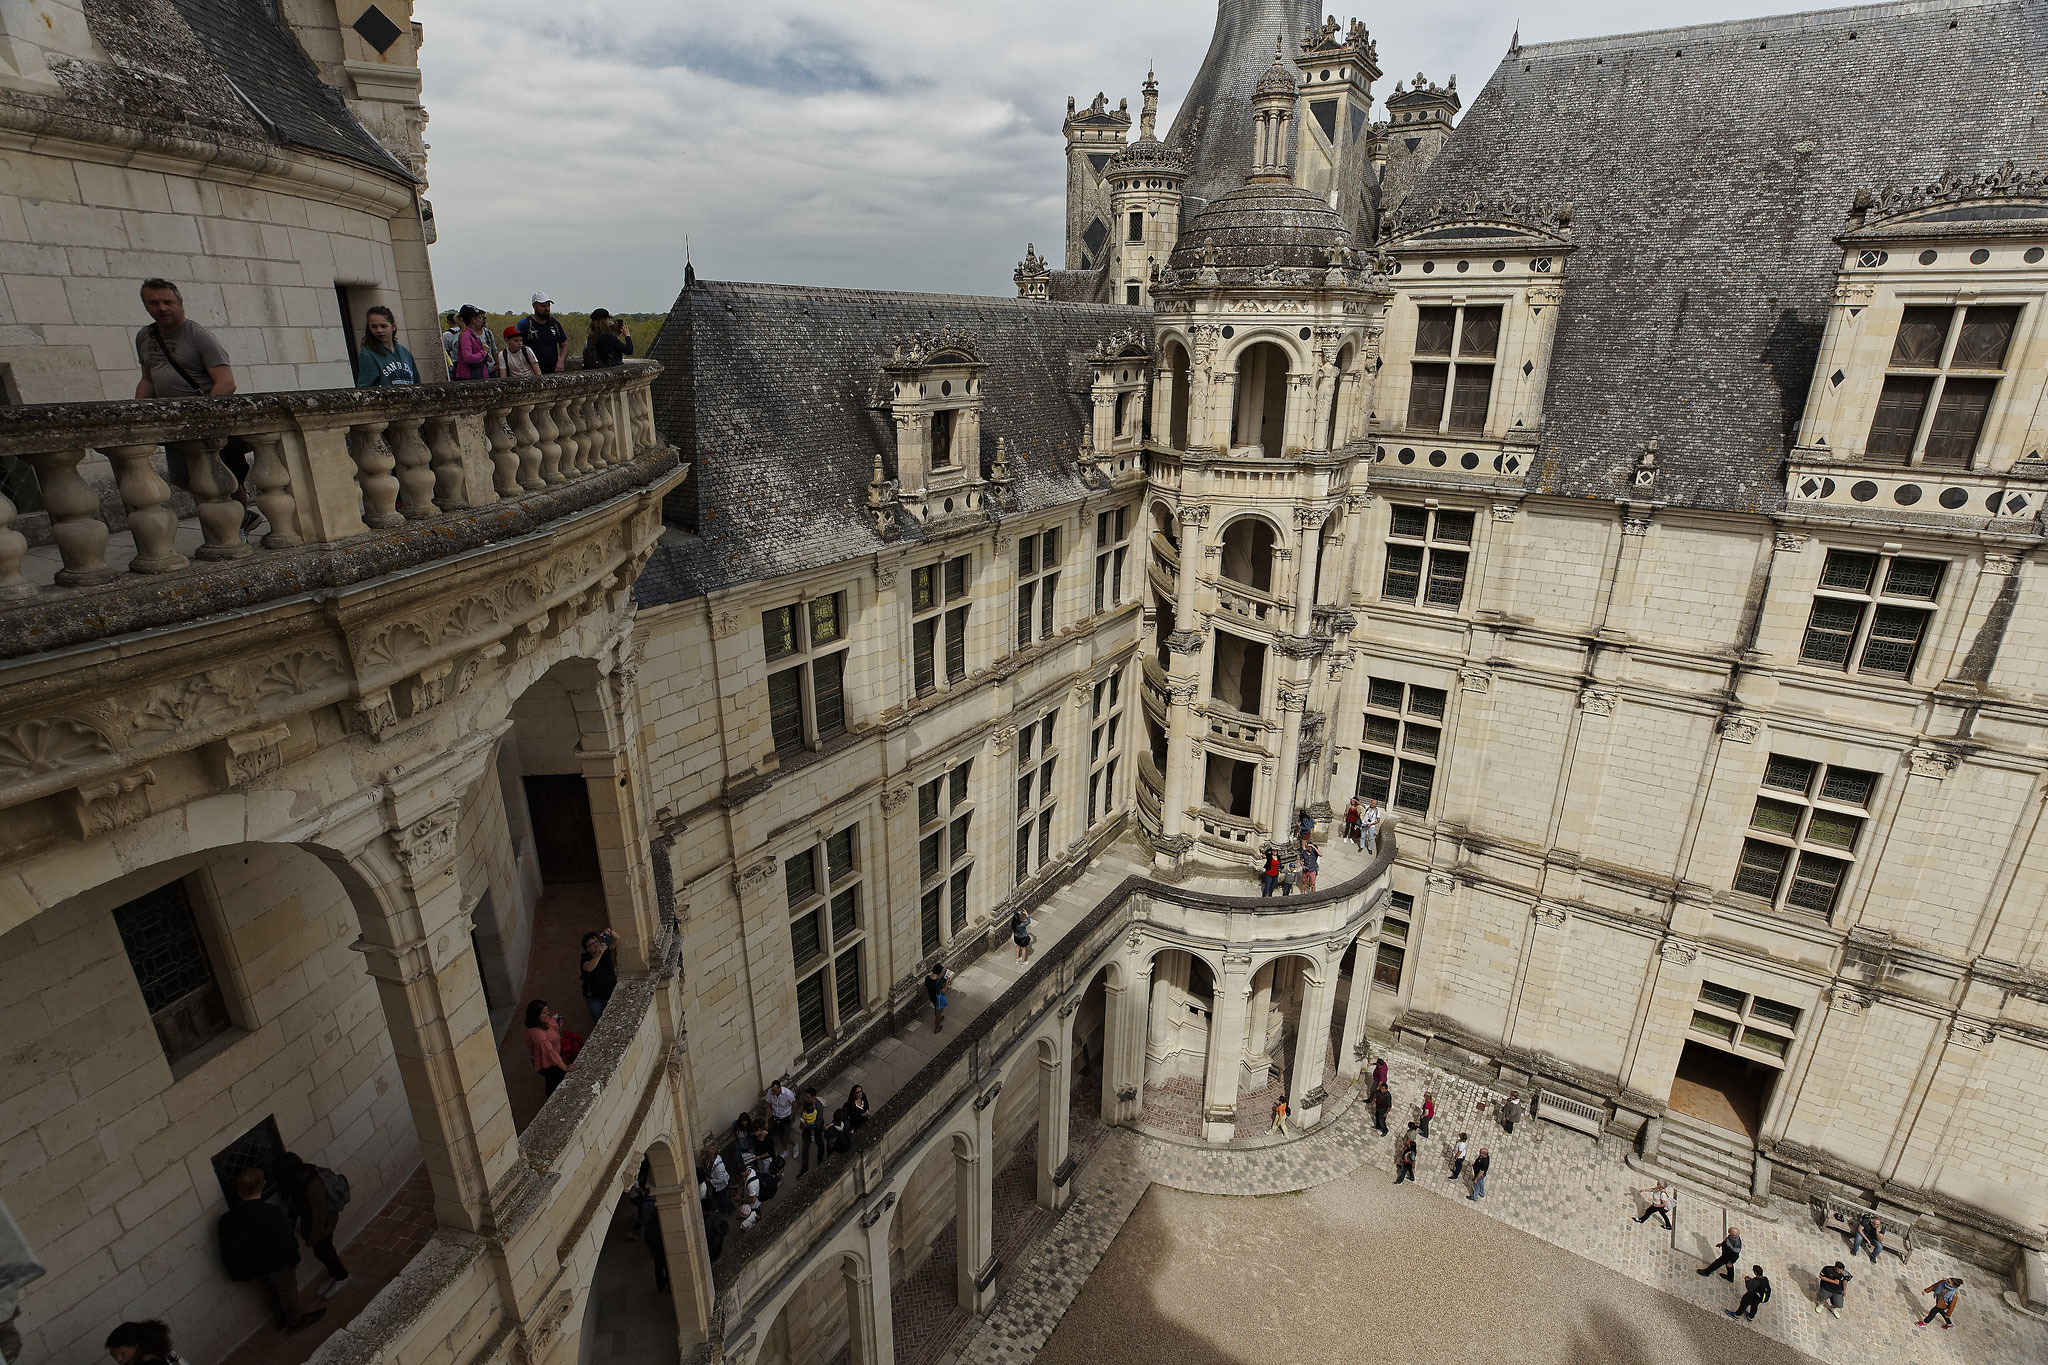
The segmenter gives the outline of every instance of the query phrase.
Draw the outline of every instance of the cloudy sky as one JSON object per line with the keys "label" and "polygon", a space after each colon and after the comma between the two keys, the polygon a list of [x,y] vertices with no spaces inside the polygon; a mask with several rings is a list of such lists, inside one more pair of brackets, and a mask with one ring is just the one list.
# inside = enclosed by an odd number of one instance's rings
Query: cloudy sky
{"label": "cloudy sky", "polygon": [[[499,0],[491,5],[420,3],[431,184],[439,237],[433,259],[440,303],[521,309],[535,287],[548,289],[566,310],[664,311],[681,285],[686,238],[698,271],[709,278],[989,294],[1012,293],[1010,273],[1029,240],[1058,264],[1064,213],[1063,120],[1067,96],[1129,98],[1135,115],[1147,62],[1156,63],[1162,90],[1162,133],[1207,47],[1216,17],[1214,0],[717,0]],[[1663,15],[1628,0],[1443,0],[1390,16],[1368,17],[1386,73],[1375,94],[1421,70],[1437,81],[1455,72],[1469,99],[1496,65],[1519,21],[1525,43],[1656,27]],[[1803,8],[1793,0],[1708,0],[1686,16],[1693,23]]]}

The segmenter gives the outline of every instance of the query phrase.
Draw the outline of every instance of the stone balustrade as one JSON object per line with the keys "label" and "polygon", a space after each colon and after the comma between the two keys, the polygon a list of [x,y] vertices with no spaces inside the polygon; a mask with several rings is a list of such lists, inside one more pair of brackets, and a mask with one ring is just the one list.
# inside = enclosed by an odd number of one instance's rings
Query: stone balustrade
{"label": "stone balustrade", "polygon": [[[660,366],[635,361],[619,368],[526,379],[163,400],[34,405],[0,409],[0,454],[25,461],[40,485],[56,555],[31,556],[12,502],[0,494],[0,658],[47,649],[390,571],[391,560],[454,553],[601,501],[623,468],[664,453],[652,419],[651,384]],[[249,487],[243,491],[221,457],[224,449],[247,454]],[[87,475],[103,456],[118,498],[103,498]],[[268,529],[257,538],[243,535],[247,507],[259,511]],[[38,575],[31,560],[56,561],[54,572]],[[192,499],[191,520],[181,519],[182,491]],[[262,574],[247,573],[249,561],[273,561]]]}

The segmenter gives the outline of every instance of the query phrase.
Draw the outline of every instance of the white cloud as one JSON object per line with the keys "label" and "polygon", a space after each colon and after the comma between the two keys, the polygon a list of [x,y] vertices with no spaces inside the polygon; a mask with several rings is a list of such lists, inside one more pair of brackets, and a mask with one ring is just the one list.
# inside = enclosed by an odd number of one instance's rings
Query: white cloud
{"label": "white cloud", "polygon": [[[1067,96],[1129,98],[1134,115],[1147,62],[1156,62],[1162,89],[1162,133],[1207,48],[1216,10],[1205,0],[1039,0],[1026,7],[960,0],[751,0],[743,7],[686,0],[500,0],[494,5],[421,6],[431,188],[439,235],[432,259],[440,302],[511,308],[543,286],[567,308],[666,309],[681,284],[686,236],[700,272],[712,278],[1005,295],[1027,239],[1056,262],[1061,252],[1065,176],[1060,128]],[[1455,72],[1469,100],[1498,63],[1518,18],[1525,43],[1637,29],[1660,20],[1621,0],[1505,6],[1453,0],[1388,20],[1368,16],[1386,73],[1377,94],[1420,69],[1436,80]],[[1746,0],[1718,0],[1686,17],[1700,22],[1785,8]]]}

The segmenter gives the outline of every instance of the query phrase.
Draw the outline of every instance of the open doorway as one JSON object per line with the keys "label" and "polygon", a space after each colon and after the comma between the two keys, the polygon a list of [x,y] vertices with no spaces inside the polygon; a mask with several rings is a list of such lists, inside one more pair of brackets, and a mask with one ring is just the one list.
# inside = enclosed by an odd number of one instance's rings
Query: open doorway
{"label": "open doorway", "polygon": [[1689,1040],[1685,1042],[1670,1094],[1671,1108],[1711,1125],[1755,1140],[1779,1072],[1775,1067]]}
{"label": "open doorway", "polygon": [[601,874],[587,782],[582,775],[528,774],[522,778],[543,885],[600,881]]}

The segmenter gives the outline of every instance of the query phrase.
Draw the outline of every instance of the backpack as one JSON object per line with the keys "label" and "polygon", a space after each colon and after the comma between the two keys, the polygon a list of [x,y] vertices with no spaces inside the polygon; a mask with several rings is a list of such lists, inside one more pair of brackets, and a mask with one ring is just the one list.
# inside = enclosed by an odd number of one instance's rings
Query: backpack
{"label": "backpack", "polygon": [[315,1171],[325,1191],[331,1211],[336,1215],[351,1201],[351,1190],[348,1178],[337,1171],[323,1167],[316,1167]]}

